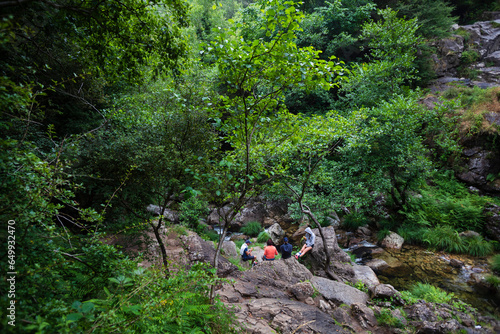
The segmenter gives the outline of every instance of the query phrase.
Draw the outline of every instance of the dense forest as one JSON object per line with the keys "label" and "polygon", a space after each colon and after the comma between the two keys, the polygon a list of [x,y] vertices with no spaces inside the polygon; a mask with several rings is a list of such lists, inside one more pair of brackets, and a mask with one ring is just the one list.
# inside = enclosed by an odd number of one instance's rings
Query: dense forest
{"label": "dense forest", "polygon": [[[451,27],[481,21],[484,12],[500,10],[499,1],[447,0],[319,0],[293,1],[121,0],[0,0],[0,146],[2,270],[1,275],[2,332],[51,333],[208,333],[241,332],[235,319],[214,294],[214,286],[225,280],[215,275],[220,247],[233,220],[251,198],[286,200],[297,223],[306,218],[315,228],[327,227],[332,210],[340,217],[345,230],[376,223],[381,237],[395,230],[408,243],[444,251],[491,258],[493,269],[500,271],[500,245],[485,227],[486,207],[500,204],[497,191],[473,191],[456,177],[463,169],[463,145],[472,140],[494,152],[499,152],[499,127],[485,121],[483,109],[499,105],[500,89],[457,86],[440,95],[432,109],[422,103],[437,75],[430,56],[436,53],[436,41],[453,36]],[[215,263],[198,265],[186,270],[171,271],[161,232],[174,225],[167,215],[171,212],[179,213],[178,224],[215,243]],[[136,266],[142,256],[135,257],[106,242],[106,235],[119,233],[136,239],[146,230],[152,231],[160,244],[163,266],[147,269]],[[479,56],[472,46],[462,54],[460,76],[471,81],[476,73],[465,67]],[[203,222],[211,210],[219,213],[223,228],[219,236]],[[500,169],[486,180],[492,184],[500,180]],[[459,233],[472,230],[478,233],[471,238],[459,237]],[[160,208],[159,216],[147,209],[151,204]],[[500,278],[493,276],[489,279],[500,290]]]}

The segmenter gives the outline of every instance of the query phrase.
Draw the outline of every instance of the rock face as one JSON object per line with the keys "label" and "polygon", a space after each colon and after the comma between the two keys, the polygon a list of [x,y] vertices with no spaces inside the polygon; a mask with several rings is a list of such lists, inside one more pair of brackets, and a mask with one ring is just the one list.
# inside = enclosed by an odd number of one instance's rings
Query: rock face
{"label": "rock face", "polygon": [[493,204],[489,204],[485,209],[486,219],[485,224],[485,228],[489,236],[496,241],[500,241],[500,207]]}
{"label": "rock face", "polygon": [[[267,201],[257,198],[249,201],[236,216],[228,230],[236,231],[237,230],[247,223],[254,221],[261,223],[264,227],[268,227],[276,223],[278,223],[284,226],[288,225],[293,221],[288,214],[288,202],[284,201]],[[207,218],[207,224],[212,225],[218,225],[220,220],[218,212],[214,208]],[[229,211],[231,207],[228,205],[221,209],[222,216]]]}
{"label": "rock face", "polygon": [[365,284],[368,288],[376,286],[380,284],[380,282],[375,273],[369,266],[363,265],[359,265],[355,264],[353,266],[355,274],[354,278],[356,281],[360,281]]}
{"label": "rock face", "polygon": [[[479,59],[471,67],[479,72],[478,82],[472,82],[469,84],[481,86],[481,82],[500,84],[500,46],[500,28],[498,28],[499,19],[485,21],[459,27],[457,24],[453,29],[464,29],[469,35],[467,43],[468,49],[478,53]],[[432,55],[435,70],[438,77],[455,76],[457,67],[461,65],[461,58],[466,49],[464,46],[464,37],[457,34],[449,38],[437,41],[433,45],[436,50],[436,54]]]}
{"label": "rock face", "polygon": [[488,175],[497,175],[500,171],[500,155],[496,152],[485,150],[480,147],[474,147],[469,149],[465,149],[462,154],[462,157],[465,163],[463,172],[457,174],[458,179],[484,191],[495,192],[500,192],[500,181],[494,179],[490,180]]}
{"label": "rock face", "polygon": [[237,316],[243,323],[247,324],[247,333],[253,333],[328,333],[350,333],[337,325],[332,317],[315,307],[297,301],[289,300],[280,300],[264,298],[260,299],[252,300],[247,303],[236,304],[237,312]]}
{"label": "rock face", "polygon": [[385,237],[380,243],[382,247],[387,248],[399,250],[402,248],[404,242],[404,238],[400,236],[396,233],[394,232],[390,232],[390,234]]}

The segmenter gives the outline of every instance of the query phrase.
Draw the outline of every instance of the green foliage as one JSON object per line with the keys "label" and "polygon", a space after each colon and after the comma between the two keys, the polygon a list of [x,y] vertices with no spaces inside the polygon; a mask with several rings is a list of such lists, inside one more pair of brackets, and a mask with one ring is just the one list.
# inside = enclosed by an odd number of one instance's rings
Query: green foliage
{"label": "green foliage", "polygon": [[262,230],[263,229],[261,223],[257,222],[248,222],[248,223],[241,227],[240,231],[246,235],[253,237],[258,236],[259,234]]}
{"label": "green foliage", "polygon": [[420,226],[417,224],[405,224],[403,225],[397,229],[397,233],[402,237],[404,238],[405,243],[410,244],[423,244],[424,242],[424,235],[426,235],[426,233],[429,233],[428,228]]}
{"label": "green foliage", "polygon": [[259,233],[257,238],[257,242],[260,243],[266,243],[267,241],[270,237],[270,236],[267,232],[263,231]]}
{"label": "green foliage", "polygon": [[301,25],[303,30],[297,34],[298,39],[296,43],[300,46],[307,46],[311,45],[318,49],[323,51],[323,56],[326,58],[334,55],[348,62],[359,55],[359,36],[362,24],[370,18],[370,14],[375,8],[374,2],[367,0],[345,0],[343,1],[326,2],[323,6],[319,6],[314,9],[313,13],[307,15]]}
{"label": "green foliage", "polygon": [[492,285],[495,289],[500,290],[500,277],[493,275],[487,275],[485,278],[488,283]]}
{"label": "green foliage", "polygon": [[336,182],[343,197],[353,200],[358,196],[360,204],[366,207],[373,207],[374,194],[388,194],[394,207],[403,207],[407,201],[409,191],[420,186],[424,177],[429,174],[430,162],[426,155],[426,150],[417,131],[422,127],[422,123],[425,113],[417,103],[417,95],[408,97],[399,96],[388,102],[383,102],[377,107],[359,110],[363,116],[357,119],[357,130],[355,134],[345,138],[345,144],[339,149],[340,157],[335,161],[331,161],[331,168],[336,172]]}
{"label": "green foliage", "polygon": [[432,229],[427,230],[426,234],[423,236],[423,240],[430,246],[436,249],[454,253],[462,253],[466,252],[466,245],[463,239],[459,236],[458,232],[454,230],[451,226],[439,226]]}
{"label": "green foliage", "polygon": [[234,241],[237,248],[239,250],[245,241],[240,239]]}
{"label": "green foliage", "polygon": [[439,288],[429,284],[418,282],[410,289],[411,294],[417,298],[425,300],[426,302],[437,303],[450,303],[455,297],[453,293],[448,293]]}
{"label": "green foliage", "polygon": [[454,7],[444,0],[405,0],[401,1],[398,1],[393,8],[398,11],[400,16],[410,19],[417,18],[419,23],[418,33],[422,35],[425,38],[429,39],[433,38],[440,39],[448,37],[450,33],[451,26],[456,23],[457,18],[451,16]]}
{"label": "green foliage", "polygon": [[369,221],[367,217],[361,213],[357,212],[352,212],[344,217],[342,224],[345,228],[352,231],[355,230],[360,227],[365,226],[367,225]]}
{"label": "green foliage", "polygon": [[208,295],[210,284],[215,280],[208,265],[197,265],[186,271],[180,270],[171,278],[165,279],[162,273],[158,271],[137,270],[125,276],[110,279],[111,285],[105,288],[101,297],[91,299],[82,303],[77,301],[56,323],[50,323],[49,329],[62,333],[82,333],[91,329],[97,333],[106,333],[112,330],[124,332],[145,332],[206,333],[218,333],[225,331],[232,333],[238,332],[234,319],[220,301],[210,306]]}
{"label": "green foliage", "polygon": [[414,62],[418,46],[421,42],[416,33],[418,27],[416,19],[408,20],[397,18],[397,13],[389,9],[378,10],[378,14],[382,16],[382,20],[375,22],[368,22],[363,25],[363,32],[361,37],[368,40],[368,47],[371,61],[367,63],[360,63],[354,64],[350,75],[345,78],[341,91],[345,96],[346,103],[351,106],[372,107],[397,95],[406,93],[407,89],[403,86],[415,78]]}
{"label": "green foliage", "polygon": [[492,269],[492,270],[497,272],[500,273],[500,254],[497,254],[492,257],[490,261]]}
{"label": "green foliage", "polygon": [[480,54],[475,50],[470,50],[470,49],[463,52],[462,51],[461,59],[461,63],[464,65],[468,65],[480,59]]}
{"label": "green foliage", "polygon": [[[388,229],[382,229],[377,232],[377,240],[381,241],[382,240],[390,234],[392,232]],[[405,241],[406,243],[406,238]]]}
{"label": "green foliage", "polygon": [[180,209],[179,220],[182,223],[200,233],[204,231],[204,227],[199,224],[201,218],[205,218],[209,213],[208,204],[207,202],[198,197],[193,196],[185,200],[181,203],[179,209]]}
{"label": "green foliage", "polygon": [[219,241],[219,235],[216,231],[210,230],[208,230],[201,233],[201,237],[205,239],[206,240],[217,242]]}
{"label": "green foliage", "polygon": [[488,199],[468,192],[467,188],[453,177],[453,171],[448,172],[443,172],[435,173],[432,180],[436,186],[427,186],[421,190],[421,196],[416,197],[412,197],[402,212],[406,217],[408,223],[414,224],[420,226],[428,226],[447,225],[459,231],[472,230],[482,232],[484,221],[483,209]]}
{"label": "green foliage", "polygon": [[466,245],[467,253],[473,256],[480,257],[486,256],[492,253],[494,249],[493,244],[486,240],[481,236],[479,235],[480,236],[475,236],[467,238],[466,237],[464,241]]}
{"label": "green foliage", "polygon": [[379,313],[375,315],[379,324],[388,327],[403,328],[405,327],[404,323],[399,318],[394,316],[389,309],[382,309]]}
{"label": "green foliage", "polygon": [[363,292],[368,293],[369,289],[368,288],[363,282],[358,280],[356,283],[353,283],[347,282],[347,284]]}

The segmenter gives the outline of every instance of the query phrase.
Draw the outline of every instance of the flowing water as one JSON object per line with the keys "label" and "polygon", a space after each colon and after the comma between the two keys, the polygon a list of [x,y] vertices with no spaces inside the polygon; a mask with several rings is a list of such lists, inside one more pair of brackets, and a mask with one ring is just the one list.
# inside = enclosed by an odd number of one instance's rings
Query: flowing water
{"label": "flowing water", "polygon": [[[486,313],[499,315],[500,307],[500,296],[480,283],[482,277],[489,272],[487,259],[437,252],[433,252],[419,247],[404,245],[401,251],[386,250],[378,254],[370,255],[361,259],[361,264],[372,258],[381,259],[388,263],[389,267],[376,274],[382,283],[390,284],[400,291],[409,290],[411,286],[419,282],[428,283],[441,288],[446,291],[454,293],[456,297],[478,309],[482,313]],[[455,267],[450,264],[458,261],[464,264],[460,267]],[[364,247],[376,247],[375,245],[365,244]]]}

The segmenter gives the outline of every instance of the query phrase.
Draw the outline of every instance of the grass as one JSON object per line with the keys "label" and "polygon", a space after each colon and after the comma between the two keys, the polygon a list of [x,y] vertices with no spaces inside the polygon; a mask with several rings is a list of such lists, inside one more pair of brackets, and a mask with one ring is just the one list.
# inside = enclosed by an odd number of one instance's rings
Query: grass
{"label": "grass", "polygon": [[233,265],[237,266],[240,271],[245,271],[249,268],[247,268],[241,265],[240,259],[239,257],[237,258],[228,258],[228,259]]}
{"label": "grass", "polygon": [[500,273],[500,254],[495,254],[490,260],[491,266],[493,271]]}
{"label": "grass", "polygon": [[450,303],[455,297],[453,293],[449,293],[439,288],[429,284],[419,282],[412,286],[410,290],[411,293],[414,297],[425,300],[426,302],[439,303]]}
{"label": "grass", "polygon": [[484,279],[496,289],[500,289],[500,277],[493,275],[489,275]]}
{"label": "grass", "polygon": [[267,232],[263,231],[259,233],[257,238],[257,242],[260,243],[266,243],[267,241],[270,237],[270,236]]}
{"label": "grass", "polygon": [[443,250],[452,253],[466,253],[466,245],[462,239],[457,232],[450,226],[439,226],[432,229],[427,230],[423,237],[424,242],[428,244],[431,247],[439,250]]}
{"label": "grass", "polygon": [[397,317],[393,316],[393,315],[390,310],[386,309],[383,309],[376,317],[379,324],[379,325],[384,326],[395,328],[403,328],[405,327],[403,322]]}
{"label": "grass", "polygon": [[258,222],[249,222],[241,228],[241,232],[248,236],[255,237],[262,231],[262,225]]}
{"label": "grass", "polygon": [[475,237],[466,238],[465,241],[467,252],[469,254],[473,256],[480,257],[486,256],[492,253],[494,249],[493,244],[486,240],[481,236],[473,236]]}
{"label": "grass", "polygon": [[377,234],[377,240],[381,241],[382,240],[390,234],[392,232],[389,229],[385,228],[383,229],[378,231]]}
{"label": "grass", "polygon": [[363,215],[363,214],[356,212],[352,212],[344,217],[344,220],[342,224],[347,230],[355,230],[360,227],[364,226],[368,224],[368,218]]}

